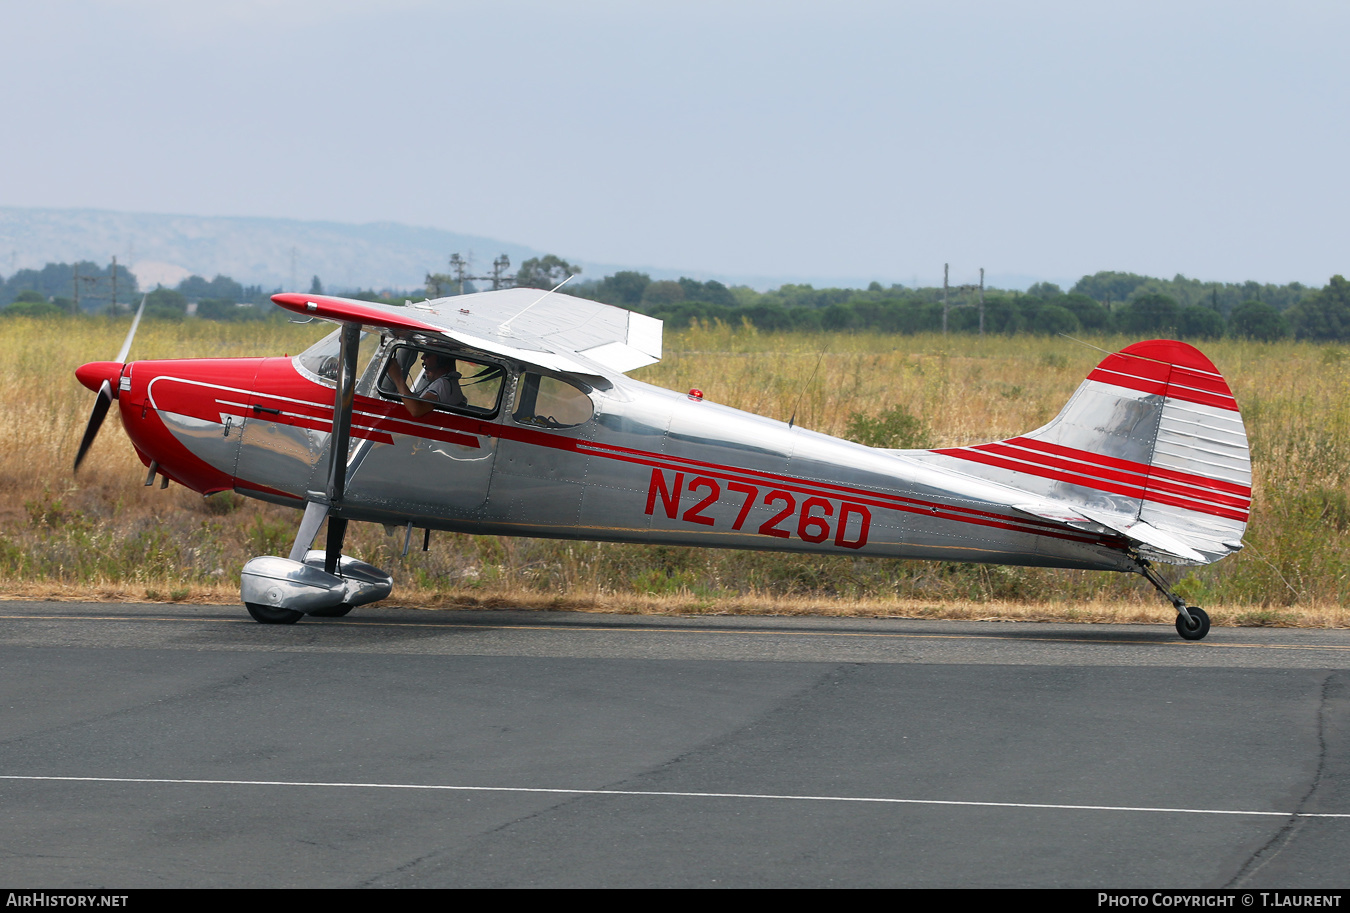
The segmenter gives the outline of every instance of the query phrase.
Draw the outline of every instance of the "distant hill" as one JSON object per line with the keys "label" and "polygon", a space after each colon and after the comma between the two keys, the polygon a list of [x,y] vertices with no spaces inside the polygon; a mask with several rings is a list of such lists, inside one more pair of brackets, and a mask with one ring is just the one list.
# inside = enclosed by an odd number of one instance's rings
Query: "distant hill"
{"label": "distant hill", "polygon": [[[479,275],[489,273],[493,259],[505,252],[515,267],[527,259],[553,253],[583,268],[582,279],[597,279],[621,270],[640,270],[655,279],[689,278],[765,290],[789,283],[827,287],[864,288],[872,281],[909,283],[921,277],[729,274],[697,269],[587,262],[566,248],[544,251],[486,237],[387,222],[361,224],[246,217],[214,217],[0,206],[0,277],[8,277],[22,269],[39,269],[47,264],[87,260],[106,266],[115,255],[120,265],[129,266],[144,290],[160,283],[170,288],[192,273],[209,279],[222,273],[248,286],[308,289],[312,275],[318,275],[328,290],[421,288],[427,272],[447,272],[449,254],[472,255],[472,269]],[[1020,290],[1047,277],[989,274],[988,286]],[[1052,276],[1049,281],[1071,284],[1073,280]]]}
{"label": "distant hill", "polygon": [[39,268],[48,262],[91,261],[106,265],[114,256],[136,274],[142,287],[153,287],[157,281],[170,286],[192,273],[210,278],[218,274],[265,287],[309,287],[311,276],[319,275],[327,288],[420,288],[428,271],[446,272],[450,253],[473,254],[473,269],[486,273],[495,257],[505,252],[514,265],[547,252],[483,237],[389,223],[357,225],[281,219],[140,214],[92,210],[67,210],[0,207],[0,275],[8,276],[23,268]]}

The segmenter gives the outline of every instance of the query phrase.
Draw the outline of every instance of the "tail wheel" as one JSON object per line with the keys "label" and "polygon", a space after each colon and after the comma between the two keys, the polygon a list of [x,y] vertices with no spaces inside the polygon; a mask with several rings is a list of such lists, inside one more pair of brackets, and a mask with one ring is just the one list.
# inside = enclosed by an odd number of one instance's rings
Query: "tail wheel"
{"label": "tail wheel", "polygon": [[1192,624],[1188,625],[1185,616],[1178,614],[1176,622],[1176,630],[1183,639],[1197,641],[1202,639],[1208,634],[1211,624],[1207,613],[1199,607],[1186,607],[1192,619]]}
{"label": "tail wheel", "polygon": [[277,607],[267,606],[255,603],[245,603],[248,613],[258,622],[264,624],[293,624],[302,618],[304,613],[298,611]]}

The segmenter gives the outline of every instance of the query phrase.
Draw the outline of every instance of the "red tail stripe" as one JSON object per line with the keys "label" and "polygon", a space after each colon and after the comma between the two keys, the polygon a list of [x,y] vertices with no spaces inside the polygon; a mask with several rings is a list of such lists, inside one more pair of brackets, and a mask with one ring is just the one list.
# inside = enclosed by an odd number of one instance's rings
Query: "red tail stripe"
{"label": "red tail stripe", "polygon": [[1200,513],[1246,522],[1248,518],[1248,512],[1148,490],[1139,486],[1122,484],[1007,459],[972,448],[952,448],[935,452],[1004,469],[1050,479],[1101,491],[1173,506]]}
{"label": "red tail stripe", "polygon": [[1106,468],[1100,464],[1055,457],[1002,443],[995,443],[974,448],[991,453],[1049,468],[1057,468],[1073,472],[1088,473],[1096,477],[1143,487],[1150,491],[1163,491],[1212,503],[1243,509],[1250,508],[1250,497],[1221,494],[1209,487],[1207,479],[1196,477],[1199,481],[1195,483],[1174,482],[1152,477],[1146,472]]}
{"label": "red tail stripe", "polygon": [[1098,367],[1088,375],[1088,380],[1118,386],[1151,394],[1165,396],[1202,405],[1206,405],[1231,411],[1237,411],[1237,404],[1231,394],[1217,394],[1201,390],[1197,390],[1174,383],[1161,382],[1131,374],[1117,372]]}
{"label": "red tail stripe", "polygon": [[1119,386],[1157,395],[1167,395],[1167,382],[1143,378],[1136,375],[1108,370],[1099,366],[1088,375],[1088,380]]}
{"label": "red tail stripe", "polygon": [[1251,486],[1123,459],[1026,437],[1011,438],[1007,443],[1056,455],[1087,462],[1193,485],[1209,487],[1215,490],[1247,498],[1251,497]]}
{"label": "red tail stripe", "polygon": [[1116,353],[1106,357],[1098,366],[1098,370],[1105,370],[1165,384],[1170,376],[1171,366],[1165,363],[1151,360],[1132,357]]}
{"label": "red tail stripe", "polygon": [[1204,372],[1190,368],[1117,353],[1106,357],[1096,369],[1165,384],[1179,385],[1199,391],[1226,397],[1232,397],[1231,390],[1221,375]]}
{"label": "red tail stripe", "polygon": [[1227,397],[1232,397],[1232,391],[1226,382],[1221,376],[1204,374],[1181,366],[1173,366],[1172,372],[1169,383],[1182,385],[1189,388]]}

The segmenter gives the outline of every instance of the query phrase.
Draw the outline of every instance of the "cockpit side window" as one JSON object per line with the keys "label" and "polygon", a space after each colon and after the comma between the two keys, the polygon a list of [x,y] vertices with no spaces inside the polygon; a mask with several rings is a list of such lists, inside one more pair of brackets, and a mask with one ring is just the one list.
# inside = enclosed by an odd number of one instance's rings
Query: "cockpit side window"
{"label": "cockpit side window", "polygon": [[408,399],[431,404],[432,408],[489,417],[497,413],[506,375],[502,366],[464,353],[400,345],[394,348],[380,375],[377,390],[385,399],[404,400],[389,372],[388,364],[395,364],[412,394]]}
{"label": "cockpit side window", "polygon": [[577,426],[589,420],[594,415],[594,405],[586,391],[574,383],[549,376],[535,373],[526,373],[521,378],[512,415],[513,419],[520,424],[551,428],[565,428]]}

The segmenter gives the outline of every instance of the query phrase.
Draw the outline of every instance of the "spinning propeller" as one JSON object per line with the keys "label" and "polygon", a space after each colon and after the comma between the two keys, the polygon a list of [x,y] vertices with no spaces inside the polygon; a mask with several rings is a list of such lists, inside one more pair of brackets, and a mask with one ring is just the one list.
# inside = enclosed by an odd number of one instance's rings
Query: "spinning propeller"
{"label": "spinning propeller", "polygon": [[117,393],[116,383],[122,371],[147,300],[144,296],[134,317],[128,334],[115,360],[111,362],[92,362],[77,368],[76,375],[80,382],[98,394],[74,462],[74,471],[78,470],[98,432]]}

